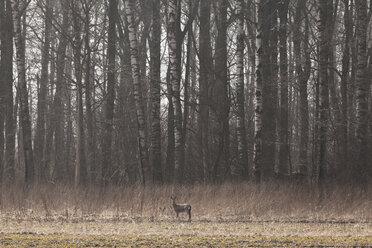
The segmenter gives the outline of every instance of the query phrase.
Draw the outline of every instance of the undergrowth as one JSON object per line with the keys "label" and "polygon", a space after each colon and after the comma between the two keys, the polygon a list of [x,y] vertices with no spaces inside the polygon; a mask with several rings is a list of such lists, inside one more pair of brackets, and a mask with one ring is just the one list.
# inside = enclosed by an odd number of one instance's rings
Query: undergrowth
{"label": "undergrowth", "polygon": [[108,187],[103,193],[98,187],[78,188],[52,184],[32,187],[28,189],[20,187],[2,187],[0,194],[0,210],[3,218],[11,218],[22,219],[33,218],[75,220],[103,219],[130,220],[134,219],[154,221],[173,220],[175,215],[171,207],[170,196],[176,194],[178,203],[188,203],[192,205],[193,221],[268,221],[291,222],[368,222],[372,221],[372,198],[371,189],[359,190],[361,189],[345,186],[329,186],[321,199],[317,191],[309,186],[300,186],[296,184],[270,182],[258,186],[252,183],[231,183],[220,185],[153,186]]}

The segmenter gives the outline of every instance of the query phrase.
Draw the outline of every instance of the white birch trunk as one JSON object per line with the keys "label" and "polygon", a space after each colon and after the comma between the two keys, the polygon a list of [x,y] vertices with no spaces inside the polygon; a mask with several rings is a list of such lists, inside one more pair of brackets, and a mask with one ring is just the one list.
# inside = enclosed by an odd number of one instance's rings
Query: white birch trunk
{"label": "white birch trunk", "polygon": [[146,125],[144,109],[141,86],[141,82],[139,66],[137,33],[135,27],[133,12],[133,0],[124,0],[126,16],[128,24],[129,38],[131,53],[132,76],[133,80],[134,91],[134,95],[136,111],[138,127],[138,138],[140,161],[140,175],[142,183],[145,185],[146,181],[150,179],[148,175],[148,164],[149,162],[148,157],[147,142],[145,128],[146,130]]}

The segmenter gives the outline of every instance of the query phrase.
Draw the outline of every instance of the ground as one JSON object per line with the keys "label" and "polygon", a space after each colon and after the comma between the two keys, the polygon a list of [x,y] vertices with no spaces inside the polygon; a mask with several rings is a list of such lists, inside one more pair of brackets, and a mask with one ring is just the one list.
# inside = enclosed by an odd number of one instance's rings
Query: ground
{"label": "ground", "polygon": [[[179,189],[168,186],[152,187],[147,188],[137,187],[112,188],[104,194],[97,189],[79,189],[50,185],[25,190],[11,188],[0,191],[0,247],[263,247],[273,247],[336,246],[351,247],[372,246],[372,187],[364,190],[347,186],[329,188],[325,198],[321,199],[315,190],[310,187],[301,187],[289,184],[270,184],[259,186],[249,184],[201,185],[183,187]],[[192,222],[187,222],[188,217],[184,212],[177,220],[170,199],[171,195],[177,195],[178,203],[189,203],[192,207]]]}
{"label": "ground", "polygon": [[271,222],[261,221],[241,222],[237,221],[233,222],[199,220],[190,223],[182,220],[155,221],[144,219],[129,220],[125,219],[84,220],[44,219],[32,219],[14,220],[4,217],[0,224],[0,247],[7,247],[257,247],[264,246],[268,247],[327,246],[372,246],[372,223],[354,223],[314,222],[310,223],[300,222]]}

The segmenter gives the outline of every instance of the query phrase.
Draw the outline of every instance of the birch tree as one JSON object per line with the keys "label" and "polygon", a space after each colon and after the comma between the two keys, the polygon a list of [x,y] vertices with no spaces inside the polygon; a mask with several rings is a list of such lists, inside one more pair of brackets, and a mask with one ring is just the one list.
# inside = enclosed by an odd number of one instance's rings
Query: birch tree
{"label": "birch tree", "polygon": [[248,164],[247,143],[246,139],[245,116],[245,103],[244,70],[244,41],[245,37],[244,24],[244,0],[236,0],[237,29],[237,49],[236,54],[237,66],[237,83],[236,87],[237,103],[237,136],[239,159],[238,165],[240,170],[232,173],[234,177],[240,175],[243,179],[247,180],[249,175]]}
{"label": "birch tree", "polygon": [[76,110],[77,114],[76,120],[77,132],[76,150],[75,169],[75,178],[74,182],[76,187],[82,185],[86,185],[87,181],[86,156],[85,158],[85,138],[83,108],[83,96],[82,73],[82,50],[81,25],[81,21],[78,10],[82,9],[78,2],[73,2],[71,6],[73,9],[72,13],[74,37],[73,40],[73,51],[75,82],[77,90],[76,94],[77,102]]}
{"label": "birch tree", "polygon": [[131,50],[131,61],[135,103],[137,119],[138,129],[138,134],[139,156],[139,166],[140,176],[142,184],[145,186],[146,180],[150,180],[149,173],[149,163],[147,146],[146,131],[145,132],[146,125],[143,100],[141,86],[141,81],[139,68],[138,51],[138,47],[137,34],[135,26],[135,18],[133,12],[133,0],[124,0],[125,9],[128,26],[130,46]]}
{"label": "birch tree", "polygon": [[183,159],[182,138],[182,111],[180,99],[180,81],[178,72],[177,55],[177,21],[176,23],[177,15],[177,0],[171,0],[168,4],[168,15],[167,32],[168,38],[169,60],[169,71],[170,83],[172,87],[172,98],[174,109],[174,116],[175,138],[175,154],[174,177],[176,183],[180,183],[182,175],[181,174],[181,168]]}
{"label": "birch tree", "polygon": [[256,9],[257,11],[257,28],[256,47],[257,51],[256,62],[256,70],[255,93],[255,97],[254,101],[255,105],[254,122],[254,128],[255,126],[254,134],[254,138],[253,161],[254,161],[253,168],[253,174],[256,182],[259,183],[261,180],[262,154],[262,118],[263,108],[262,87],[263,61],[262,32],[263,32],[262,28],[265,16],[263,11],[264,9],[264,3],[262,0],[258,0]]}

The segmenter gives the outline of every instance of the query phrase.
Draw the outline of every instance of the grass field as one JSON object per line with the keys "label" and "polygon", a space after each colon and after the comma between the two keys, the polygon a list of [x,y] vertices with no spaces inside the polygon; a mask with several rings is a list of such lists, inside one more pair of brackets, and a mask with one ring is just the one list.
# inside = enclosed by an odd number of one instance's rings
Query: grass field
{"label": "grass field", "polygon": [[[372,246],[372,195],[369,190],[363,192],[342,188],[328,192],[326,199],[319,201],[314,191],[292,187],[262,187],[258,189],[251,185],[204,186],[191,186],[176,190],[166,186],[148,189],[134,188],[116,188],[103,195],[93,190],[75,190],[58,187],[32,189],[27,192],[21,191],[3,190],[0,197],[0,247],[263,247],[344,246]],[[186,222],[187,216],[183,215],[176,219],[169,200],[171,194],[178,194],[180,201],[192,204],[192,222]]]}
{"label": "grass field", "polygon": [[308,246],[372,246],[372,224],[368,223],[291,223],[269,222],[231,222],[227,223],[207,222],[160,221],[150,222],[146,221],[132,222],[110,220],[112,221],[67,222],[39,220],[25,220],[16,222],[10,221],[1,222],[0,247],[7,247],[138,247],[237,247],[276,246],[285,247]]}

